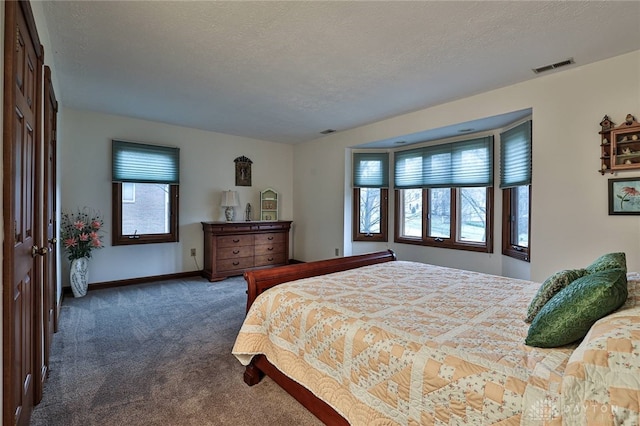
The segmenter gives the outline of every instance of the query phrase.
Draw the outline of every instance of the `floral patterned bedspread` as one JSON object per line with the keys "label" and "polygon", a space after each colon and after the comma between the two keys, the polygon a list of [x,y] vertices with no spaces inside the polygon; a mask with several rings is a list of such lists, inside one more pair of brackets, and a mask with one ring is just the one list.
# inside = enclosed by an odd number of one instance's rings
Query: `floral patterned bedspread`
{"label": "floral patterned bedspread", "polygon": [[517,424],[562,424],[562,415],[547,412],[559,406],[559,389],[567,361],[577,344],[555,349],[532,348],[523,344],[529,326],[523,320],[528,304],[539,287],[538,283],[412,262],[395,261],[283,284],[264,293],[254,302],[237,337],[232,353],[246,366],[254,354],[262,354],[281,371],[310,390],[355,425],[398,424],[402,425]]}

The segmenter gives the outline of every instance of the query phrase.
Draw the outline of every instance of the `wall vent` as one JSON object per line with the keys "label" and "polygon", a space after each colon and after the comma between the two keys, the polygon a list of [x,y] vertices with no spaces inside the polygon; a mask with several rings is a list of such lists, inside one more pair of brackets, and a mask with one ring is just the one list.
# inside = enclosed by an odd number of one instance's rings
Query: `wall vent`
{"label": "wall vent", "polygon": [[327,129],[326,130],[319,132],[322,134],[326,134],[324,135],[336,132],[336,130],[332,129]]}
{"label": "wall vent", "polygon": [[573,58],[570,58],[563,61],[548,65],[536,68],[533,69],[533,72],[537,74],[555,69],[575,63]]}

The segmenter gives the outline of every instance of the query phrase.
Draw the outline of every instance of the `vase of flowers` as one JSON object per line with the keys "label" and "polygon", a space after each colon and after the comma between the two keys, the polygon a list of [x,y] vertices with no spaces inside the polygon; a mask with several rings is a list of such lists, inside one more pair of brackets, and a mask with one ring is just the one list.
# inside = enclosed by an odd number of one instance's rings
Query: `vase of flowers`
{"label": "vase of flowers", "polygon": [[62,213],[61,218],[61,234],[64,248],[67,252],[67,257],[71,263],[70,268],[70,281],[74,297],[81,297],[87,294],[88,282],[88,259],[91,258],[91,253],[93,249],[98,249],[103,247],[101,231],[104,223],[100,213],[94,210],[85,207],[72,213]]}

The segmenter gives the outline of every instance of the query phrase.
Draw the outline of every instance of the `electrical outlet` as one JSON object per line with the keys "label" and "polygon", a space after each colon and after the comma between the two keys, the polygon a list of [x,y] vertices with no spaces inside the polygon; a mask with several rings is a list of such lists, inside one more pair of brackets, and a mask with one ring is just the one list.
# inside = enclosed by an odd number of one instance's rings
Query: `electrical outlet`
{"label": "electrical outlet", "polygon": [[196,250],[195,248],[191,248],[190,253],[191,256],[194,257],[196,256]]}
{"label": "electrical outlet", "polygon": [[335,256],[339,256],[339,248],[335,248]]}

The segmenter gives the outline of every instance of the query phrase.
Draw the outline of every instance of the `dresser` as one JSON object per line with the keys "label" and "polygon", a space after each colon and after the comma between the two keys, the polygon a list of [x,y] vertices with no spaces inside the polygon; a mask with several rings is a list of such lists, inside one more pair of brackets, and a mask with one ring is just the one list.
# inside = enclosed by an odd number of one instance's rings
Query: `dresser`
{"label": "dresser", "polygon": [[231,276],[242,275],[245,270],[284,265],[288,263],[289,255],[289,233],[292,221],[277,221],[220,222],[202,222],[204,237],[204,263],[203,276],[212,281],[218,281]]}

